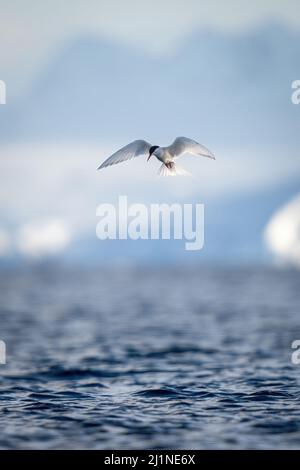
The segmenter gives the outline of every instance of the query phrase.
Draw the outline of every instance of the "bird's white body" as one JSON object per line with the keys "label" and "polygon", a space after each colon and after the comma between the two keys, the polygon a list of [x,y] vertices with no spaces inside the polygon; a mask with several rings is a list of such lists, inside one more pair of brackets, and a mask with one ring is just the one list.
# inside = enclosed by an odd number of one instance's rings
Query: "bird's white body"
{"label": "bird's white body", "polygon": [[157,159],[163,163],[168,163],[173,161],[174,157],[172,157],[172,156],[168,150],[168,147],[160,147],[154,151],[153,154]]}
{"label": "bird's white body", "polygon": [[162,164],[159,170],[159,176],[165,176],[185,175],[190,174],[176,164],[175,160],[187,153],[197,156],[202,156],[215,159],[214,155],[204,146],[191,139],[184,137],[177,137],[171,145],[166,147],[154,146],[143,140],[137,140],[120,149],[100,165],[99,169],[139,156],[148,154],[148,161],[153,154]]}
{"label": "bird's white body", "polygon": [[158,172],[159,176],[167,176],[186,175],[190,175],[190,173],[185,170],[178,165],[175,165],[175,161],[174,161],[176,157],[170,153],[169,148],[170,147],[160,147],[154,151],[153,154],[158,160],[162,162],[162,164]]}

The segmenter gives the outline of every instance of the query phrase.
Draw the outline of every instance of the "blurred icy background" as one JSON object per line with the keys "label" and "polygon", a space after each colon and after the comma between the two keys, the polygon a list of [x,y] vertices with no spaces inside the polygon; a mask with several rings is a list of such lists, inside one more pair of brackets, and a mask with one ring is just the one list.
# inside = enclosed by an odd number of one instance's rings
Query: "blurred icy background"
{"label": "blurred icy background", "polygon": [[[299,134],[300,108],[291,102],[291,83],[300,77],[300,7],[298,1],[209,1],[87,1],[0,1],[0,77],[7,85],[7,104],[0,106],[0,257],[2,265],[53,258],[70,263],[91,263],[105,261],[126,262],[183,260],[210,263],[269,263],[275,258],[299,266],[299,203],[288,206],[282,218],[276,217],[265,231],[272,217],[298,194],[300,181]],[[99,242],[95,237],[96,207],[100,202],[115,202],[119,194],[127,194],[131,202],[204,202],[206,206],[206,247],[198,256],[183,252],[182,244],[154,243]],[[176,135],[187,135],[207,145],[217,156],[217,163],[189,159],[184,166],[195,172],[195,179],[156,180],[157,165],[154,161],[147,166],[144,160],[97,172],[97,165],[120,146],[136,138],[145,138],[156,144],[168,144]],[[286,229],[284,248],[276,241]]]}

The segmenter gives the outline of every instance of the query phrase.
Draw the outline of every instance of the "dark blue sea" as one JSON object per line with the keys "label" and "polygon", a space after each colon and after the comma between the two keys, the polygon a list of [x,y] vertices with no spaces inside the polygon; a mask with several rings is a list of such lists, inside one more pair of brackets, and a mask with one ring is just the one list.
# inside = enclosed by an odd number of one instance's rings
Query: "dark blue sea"
{"label": "dark blue sea", "polygon": [[300,338],[300,273],[292,270],[245,268],[171,268],[69,269],[46,266],[0,272],[0,339],[5,341],[7,349],[7,365],[0,365],[0,448],[5,449],[238,449],[300,449],[300,366],[292,363],[291,343]]}

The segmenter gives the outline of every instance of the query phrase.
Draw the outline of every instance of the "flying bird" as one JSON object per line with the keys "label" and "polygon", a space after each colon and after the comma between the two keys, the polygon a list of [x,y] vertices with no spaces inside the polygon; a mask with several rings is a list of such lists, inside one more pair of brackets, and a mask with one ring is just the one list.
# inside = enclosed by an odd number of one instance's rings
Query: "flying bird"
{"label": "flying bird", "polygon": [[175,163],[177,159],[185,154],[189,154],[206,157],[215,160],[214,156],[207,148],[193,140],[185,137],[177,137],[171,145],[166,147],[161,147],[157,145],[152,145],[144,140],[135,140],[114,153],[100,165],[98,169],[100,169],[140,156],[147,156],[147,162],[153,154],[162,164],[158,172],[159,176],[189,175],[190,173],[185,170]]}

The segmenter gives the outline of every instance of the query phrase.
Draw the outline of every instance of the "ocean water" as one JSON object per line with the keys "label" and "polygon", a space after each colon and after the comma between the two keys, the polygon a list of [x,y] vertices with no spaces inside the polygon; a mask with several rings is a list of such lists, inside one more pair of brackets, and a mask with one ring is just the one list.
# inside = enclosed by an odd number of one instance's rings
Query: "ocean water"
{"label": "ocean water", "polygon": [[7,343],[7,364],[0,366],[0,448],[5,449],[183,449],[300,449],[300,365],[293,365],[291,343],[300,338],[300,273],[295,271],[250,268],[246,269],[163,268],[70,270],[52,267],[0,272],[0,339]]}

